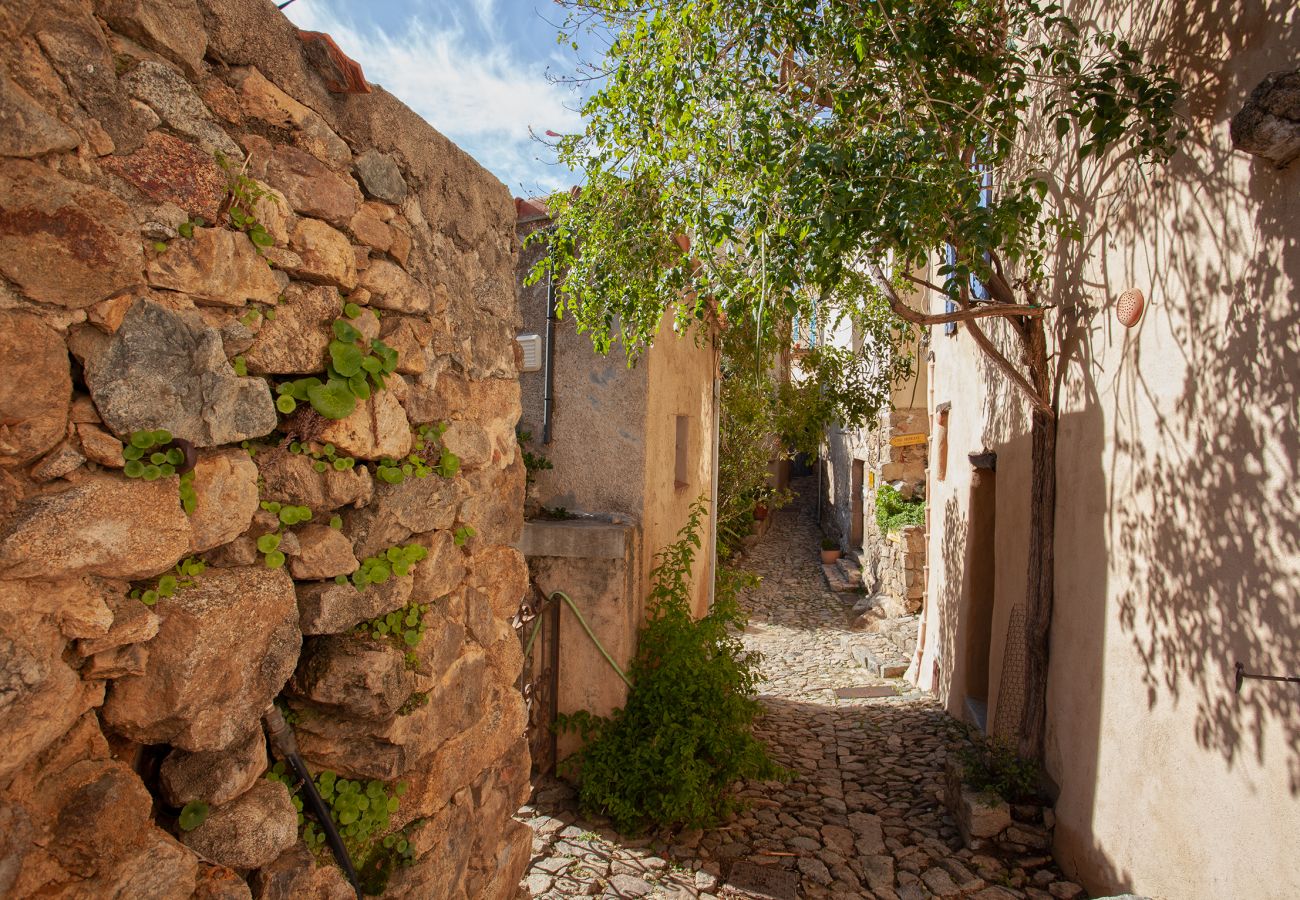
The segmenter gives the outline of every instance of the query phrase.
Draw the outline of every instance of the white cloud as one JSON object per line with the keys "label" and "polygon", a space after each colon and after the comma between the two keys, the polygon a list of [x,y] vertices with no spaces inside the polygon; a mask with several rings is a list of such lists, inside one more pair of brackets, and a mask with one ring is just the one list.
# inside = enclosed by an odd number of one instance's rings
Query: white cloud
{"label": "white cloud", "polygon": [[546,164],[551,158],[549,149],[531,138],[528,130],[567,132],[579,129],[581,121],[568,88],[547,81],[544,61],[551,48],[529,48],[527,58],[499,34],[495,0],[472,0],[472,15],[483,24],[479,30],[468,26],[454,11],[436,11],[385,30],[359,22],[331,0],[314,0],[293,4],[285,10],[300,28],[328,32],[348,54],[360,63],[368,80],[390,91],[497,175],[514,191],[528,193],[558,189],[572,183],[573,175],[561,167]]}

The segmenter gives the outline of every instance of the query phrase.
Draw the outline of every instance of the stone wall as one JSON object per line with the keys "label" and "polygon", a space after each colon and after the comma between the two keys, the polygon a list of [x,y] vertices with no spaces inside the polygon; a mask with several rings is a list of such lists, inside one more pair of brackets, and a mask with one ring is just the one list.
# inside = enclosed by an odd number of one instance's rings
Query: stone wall
{"label": "stone wall", "polygon": [[528,792],[518,639],[510,625],[528,576],[518,551],[524,476],[512,428],[518,418],[514,210],[506,188],[386,92],[334,93],[357,77],[263,0],[0,0],[0,735],[0,895],[139,898],[350,897],[326,850],[307,847],[290,793],[273,778],[260,719],[274,701],[286,711],[310,768],[358,783],[368,802],[348,801],[374,835],[348,837],[376,863],[395,863],[387,897],[512,897],[529,851],[529,831],[509,818]]}

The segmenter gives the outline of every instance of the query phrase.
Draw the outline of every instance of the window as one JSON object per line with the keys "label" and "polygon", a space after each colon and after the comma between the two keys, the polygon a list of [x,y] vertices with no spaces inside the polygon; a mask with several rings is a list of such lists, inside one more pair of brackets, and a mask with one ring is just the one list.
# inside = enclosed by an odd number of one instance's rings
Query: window
{"label": "window", "polygon": [[675,418],[675,447],[674,470],[674,485],[676,489],[681,490],[690,487],[689,464],[690,416],[678,415]]}

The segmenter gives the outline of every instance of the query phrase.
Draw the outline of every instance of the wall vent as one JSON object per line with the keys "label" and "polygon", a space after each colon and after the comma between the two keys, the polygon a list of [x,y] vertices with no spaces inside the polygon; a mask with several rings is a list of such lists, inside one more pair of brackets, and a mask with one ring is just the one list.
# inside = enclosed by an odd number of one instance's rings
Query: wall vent
{"label": "wall vent", "polygon": [[527,373],[540,371],[543,363],[542,340],[540,335],[533,333],[524,333],[516,336],[516,340],[521,348],[522,353],[521,372]]}

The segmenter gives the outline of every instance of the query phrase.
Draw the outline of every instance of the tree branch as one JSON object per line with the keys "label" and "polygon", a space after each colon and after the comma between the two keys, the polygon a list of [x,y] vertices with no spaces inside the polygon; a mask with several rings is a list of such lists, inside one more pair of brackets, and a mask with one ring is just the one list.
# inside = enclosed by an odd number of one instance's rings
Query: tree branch
{"label": "tree branch", "polygon": [[964,308],[951,313],[937,314],[922,313],[907,306],[895,291],[877,262],[867,261],[870,276],[884,294],[893,312],[901,318],[919,325],[931,325],[962,321],[967,322],[969,332],[976,343],[992,361],[997,368],[1022,390],[1033,407],[1049,415],[1053,414],[1049,401],[1037,391],[1034,387],[996,347],[974,320],[980,318],[1043,315],[1043,308],[1028,308],[1018,304]]}
{"label": "tree branch", "polygon": [[967,325],[970,335],[1000,371],[1022,390],[1033,407],[1037,410],[1050,416],[1054,415],[1050,402],[1037,391],[1033,386],[994,345],[977,323],[971,322]]}
{"label": "tree branch", "polygon": [[894,313],[905,320],[918,325],[940,325],[955,322],[969,322],[977,319],[1027,316],[1043,316],[1045,309],[1040,307],[1030,307],[1020,304],[1002,304],[971,307],[950,312],[933,314],[921,312],[910,307],[899,297],[876,262],[868,262],[871,278],[881,290]]}

